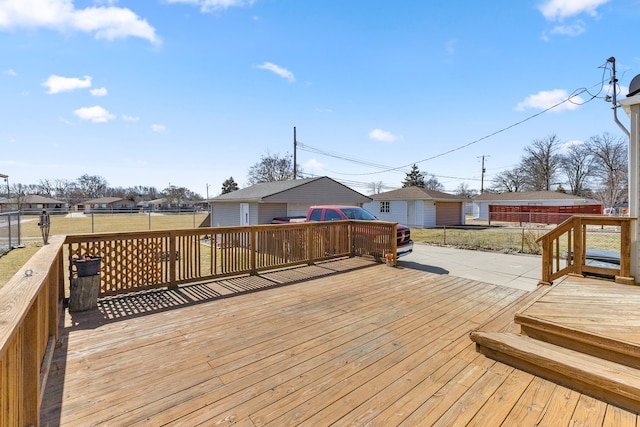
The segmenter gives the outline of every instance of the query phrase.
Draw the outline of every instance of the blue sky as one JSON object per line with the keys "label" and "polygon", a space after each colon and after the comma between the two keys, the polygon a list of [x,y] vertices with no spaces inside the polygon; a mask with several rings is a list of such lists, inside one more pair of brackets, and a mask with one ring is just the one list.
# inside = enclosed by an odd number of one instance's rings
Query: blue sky
{"label": "blue sky", "polygon": [[[75,179],[84,173],[103,176],[111,186],[184,186],[206,197],[218,195],[223,181],[232,176],[241,187],[246,186],[248,169],[265,154],[293,154],[293,127],[297,127],[298,162],[307,174],[330,176],[366,194],[370,182],[383,182],[386,190],[399,186],[411,164],[436,177],[451,193],[462,183],[479,190],[482,155],[486,160],[485,184],[496,174],[517,164],[530,141],[555,134],[564,142],[582,141],[605,132],[624,136],[613,120],[611,105],[602,100],[609,89],[610,70],[602,68],[609,57],[615,57],[622,97],[640,68],[637,34],[640,17],[640,0],[434,1],[330,0],[84,0],[0,0],[0,172],[9,176],[10,183],[37,184],[40,179]],[[570,97],[576,90],[579,95],[536,117],[531,117]],[[619,109],[620,119],[628,125],[628,117]]]}

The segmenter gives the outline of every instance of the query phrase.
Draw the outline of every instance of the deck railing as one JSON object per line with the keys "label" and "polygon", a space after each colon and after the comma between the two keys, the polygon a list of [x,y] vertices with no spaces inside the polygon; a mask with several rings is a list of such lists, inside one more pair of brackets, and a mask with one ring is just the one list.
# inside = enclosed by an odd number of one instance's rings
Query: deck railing
{"label": "deck railing", "polygon": [[[52,237],[0,291],[0,427],[39,425],[39,413],[62,313],[65,294],[65,263],[70,273],[74,270],[72,259],[86,253],[102,257],[100,297],[158,287],[172,286],[232,275],[255,274],[260,271],[348,256],[368,256],[381,257],[389,253],[396,253],[396,224],[377,221],[334,221],[336,222],[214,228],[63,236]],[[69,255],[63,255],[66,243]]]}
{"label": "deck railing", "polygon": [[0,426],[16,426],[39,425],[39,412],[53,350],[58,334],[58,327],[64,294],[62,287],[63,281],[63,236],[49,239],[49,244],[38,251],[0,290]]}
{"label": "deck railing", "polygon": [[[542,247],[542,275],[541,284],[550,284],[556,279],[568,274],[580,275],[588,273],[615,277],[616,281],[622,283],[635,283],[635,278],[631,276],[630,258],[631,254],[631,222],[636,218],[620,217],[613,217],[597,215],[575,215],[563,222],[554,229],[538,239]],[[618,247],[614,250],[619,251],[620,257],[619,268],[611,268],[591,265],[587,265],[587,249],[592,247],[593,240],[590,236],[595,234],[588,231],[596,227],[620,227]]]}
{"label": "deck railing", "polygon": [[232,275],[253,274],[266,270],[304,264],[309,264],[338,257],[367,255],[381,257],[388,253],[396,254],[396,224],[379,221],[333,221],[275,225],[262,225],[239,227],[219,227],[176,230],[94,234],[67,236],[69,279],[74,273],[73,259],[87,255],[101,257],[100,282],[100,297],[160,287],[174,287],[182,284],[198,282]]}

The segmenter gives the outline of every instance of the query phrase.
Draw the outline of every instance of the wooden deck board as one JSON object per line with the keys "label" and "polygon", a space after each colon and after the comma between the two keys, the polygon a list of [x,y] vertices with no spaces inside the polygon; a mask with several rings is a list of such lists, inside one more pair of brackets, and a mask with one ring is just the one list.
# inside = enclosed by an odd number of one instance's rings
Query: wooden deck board
{"label": "wooden deck board", "polygon": [[524,291],[406,268],[391,268],[359,259],[345,260],[186,287],[173,291],[156,291],[102,300],[97,310],[69,315],[56,353],[42,408],[42,425],[82,426],[87,425],[292,425],[303,423],[310,425],[511,425],[511,421],[523,425],[534,419],[542,425],[572,425],[576,420],[593,425],[636,425],[637,416],[479,355],[467,334],[492,318],[500,328],[511,328],[504,314],[511,303],[525,304]]}

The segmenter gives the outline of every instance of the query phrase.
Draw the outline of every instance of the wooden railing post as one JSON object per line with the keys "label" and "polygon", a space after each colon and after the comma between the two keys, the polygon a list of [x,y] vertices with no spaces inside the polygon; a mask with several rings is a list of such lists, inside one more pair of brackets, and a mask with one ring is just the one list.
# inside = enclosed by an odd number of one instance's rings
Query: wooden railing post
{"label": "wooden railing post", "polygon": [[249,231],[250,235],[250,265],[251,275],[256,275],[257,273],[257,228],[252,226]]}
{"label": "wooden railing post", "polygon": [[[572,273],[576,275],[582,275],[582,267],[585,261],[585,229],[586,225],[582,221],[580,217],[576,216],[573,219],[574,240],[573,257],[573,264]],[[567,249],[571,251],[571,248]]]}
{"label": "wooden railing post", "polygon": [[[620,268],[620,275],[615,278],[618,283],[635,284],[635,278],[631,276],[631,225],[629,221],[621,223],[621,227]],[[629,238],[625,238],[625,236],[629,236]]]}
{"label": "wooden railing post", "polygon": [[307,257],[307,265],[313,265],[314,261],[313,262],[314,245],[313,238],[314,232],[315,226],[314,228],[314,223],[308,223],[306,230],[306,235],[307,253],[306,257]]}
{"label": "wooden railing post", "polygon": [[172,230],[169,234],[169,252],[168,256],[169,276],[169,288],[173,289],[177,289],[177,266],[179,262],[179,256],[176,256],[177,252],[177,242],[178,236]]}

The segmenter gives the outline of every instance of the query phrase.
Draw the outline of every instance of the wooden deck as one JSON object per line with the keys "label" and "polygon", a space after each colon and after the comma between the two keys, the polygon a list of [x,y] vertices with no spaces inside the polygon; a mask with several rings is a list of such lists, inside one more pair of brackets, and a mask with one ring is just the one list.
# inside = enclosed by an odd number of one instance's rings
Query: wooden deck
{"label": "wooden deck", "polygon": [[393,268],[355,258],[306,267],[180,288],[175,291],[157,291],[102,300],[97,311],[68,314],[54,358],[42,408],[42,426],[130,425],[233,425],[248,426],[277,425],[461,425],[636,426],[640,421],[636,414],[488,358],[478,352],[468,333],[482,326],[483,330],[519,332],[513,321],[515,312],[527,306],[546,290],[542,288],[532,293],[408,268]]}

